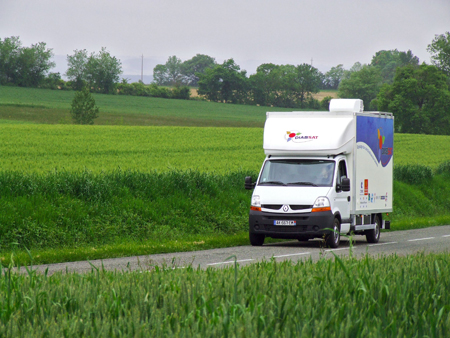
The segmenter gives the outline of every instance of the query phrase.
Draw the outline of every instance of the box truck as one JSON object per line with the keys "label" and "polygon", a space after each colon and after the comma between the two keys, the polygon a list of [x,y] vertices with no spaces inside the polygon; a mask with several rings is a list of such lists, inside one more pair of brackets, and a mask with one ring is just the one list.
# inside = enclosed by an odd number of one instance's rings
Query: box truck
{"label": "box truck", "polygon": [[327,246],[334,248],[339,247],[341,234],[365,235],[368,243],[378,243],[380,236],[380,229],[390,229],[390,222],[383,220],[383,214],[393,211],[393,153],[394,119],[393,114],[382,112],[364,112],[362,99],[332,99],[327,112],[267,112],[263,140],[263,148],[266,156],[256,182],[250,177],[245,177],[245,189],[254,189],[252,197],[249,218],[249,231],[250,243],[254,246],[262,246],[266,237],[289,239],[304,241],[315,238],[323,238]]}

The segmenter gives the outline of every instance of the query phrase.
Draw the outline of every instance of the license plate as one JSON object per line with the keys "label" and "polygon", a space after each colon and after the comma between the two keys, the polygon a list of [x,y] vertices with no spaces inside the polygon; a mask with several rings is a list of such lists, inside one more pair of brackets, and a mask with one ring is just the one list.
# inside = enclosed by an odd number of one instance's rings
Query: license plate
{"label": "license plate", "polygon": [[274,225],[283,226],[294,226],[296,225],[296,221],[292,220],[274,220]]}

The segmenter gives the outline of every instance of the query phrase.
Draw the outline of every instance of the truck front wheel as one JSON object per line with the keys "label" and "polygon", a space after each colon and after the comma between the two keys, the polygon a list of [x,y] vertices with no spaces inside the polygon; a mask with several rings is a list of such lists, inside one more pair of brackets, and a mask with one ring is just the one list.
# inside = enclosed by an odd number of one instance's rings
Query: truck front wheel
{"label": "truck front wheel", "polygon": [[339,246],[340,242],[340,222],[338,218],[335,218],[333,224],[333,231],[331,231],[327,236],[326,234],[325,240],[327,247],[333,248],[337,248]]}
{"label": "truck front wheel", "polygon": [[380,227],[381,229],[380,223],[381,225],[380,217],[377,215],[375,215],[374,221],[375,225],[375,229],[367,230],[366,231],[366,239],[368,243],[377,243],[379,242],[380,234]]}
{"label": "truck front wheel", "polygon": [[249,235],[250,242],[252,246],[261,246],[264,244],[265,236],[266,235],[258,234],[257,234],[250,232]]}

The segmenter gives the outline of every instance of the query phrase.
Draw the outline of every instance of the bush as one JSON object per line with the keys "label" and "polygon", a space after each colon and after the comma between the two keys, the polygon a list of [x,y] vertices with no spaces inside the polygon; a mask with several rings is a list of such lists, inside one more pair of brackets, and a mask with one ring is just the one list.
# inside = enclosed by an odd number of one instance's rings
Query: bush
{"label": "bush", "polygon": [[450,161],[445,161],[447,162],[442,163],[436,168],[435,173],[437,174],[441,174],[450,175]]}
{"label": "bush", "polygon": [[75,93],[74,98],[72,102],[71,114],[74,121],[78,124],[94,124],[94,119],[98,117],[99,109],[95,104],[95,100],[92,96],[88,88],[84,87],[81,91]]}
{"label": "bush", "polygon": [[313,98],[312,95],[308,95],[307,99],[306,100],[306,107],[312,109],[316,110],[320,109],[320,102],[316,99]]}
{"label": "bush", "polygon": [[171,94],[170,90],[164,87],[159,87],[159,86],[155,84],[152,84],[149,86],[150,94],[153,97],[169,98],[171,95]]}
{"label": "bush", "polygon": [[188,100],[190,99],[190,87],[186,86],[177,86],[172,89],[172,93],[171,97],[175,99],[179,99]]}
{"label": "bush", "polygon": [[430,167],[421,165],[396,165],[394,168],[394,180],[400,181],[411,184],[419,184],[424,183],[432,179],[432,171]]}
{"label": "bush", "polygon": [[327,96],[325,97],[324,97],[322,101],[320,103],[320,108],[323,110],[328,111],[329,109],[329,104],[332,98],[331,96]]}

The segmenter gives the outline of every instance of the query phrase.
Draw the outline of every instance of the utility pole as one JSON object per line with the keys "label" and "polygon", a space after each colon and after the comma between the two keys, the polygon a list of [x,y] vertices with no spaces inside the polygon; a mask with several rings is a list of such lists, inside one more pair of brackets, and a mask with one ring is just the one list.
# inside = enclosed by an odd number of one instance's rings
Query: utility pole
{"label": "utility pole", "polygon": [[311,58],[311,66],[313,66],[313,58]]}
{"label": "utility pole", "polygon": [[143,84],[143,55],[142,53],[141,64],[141,81]]}

